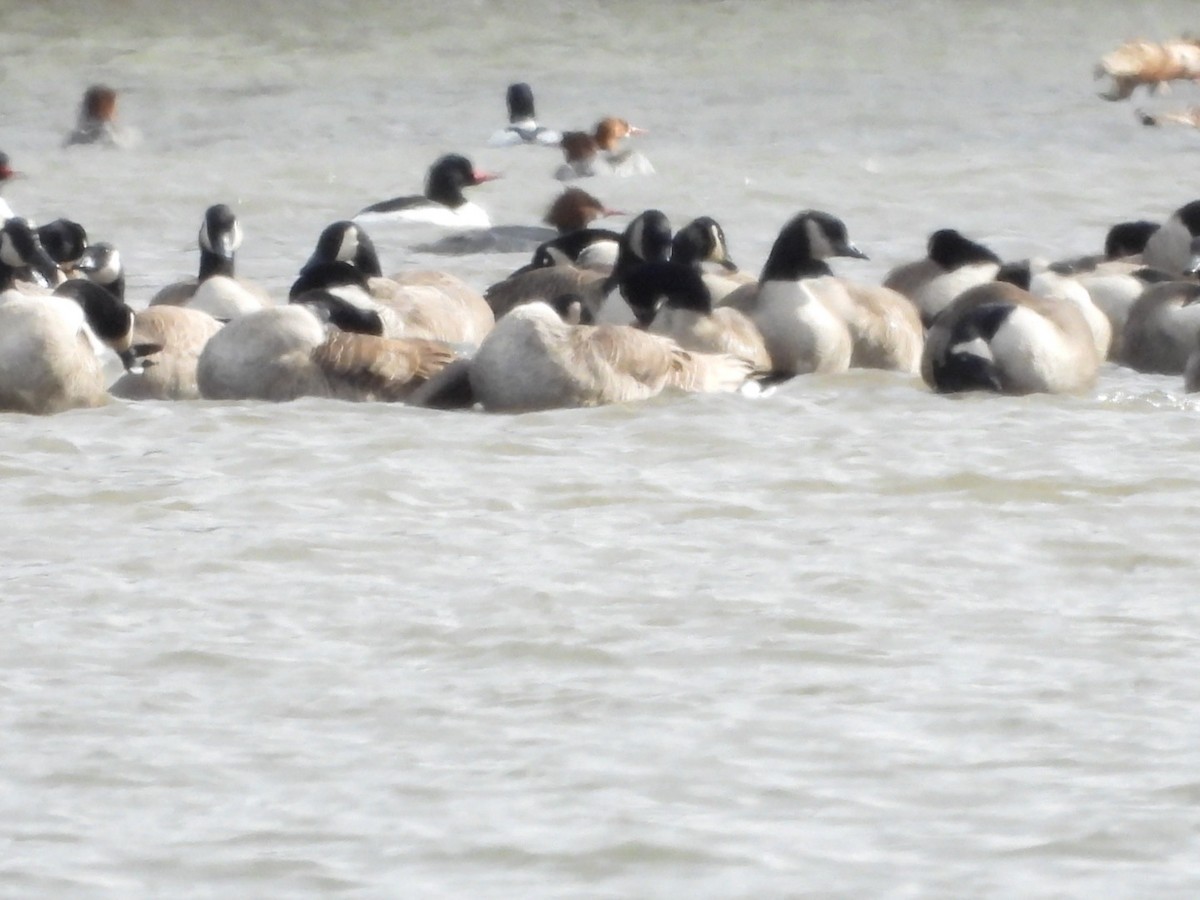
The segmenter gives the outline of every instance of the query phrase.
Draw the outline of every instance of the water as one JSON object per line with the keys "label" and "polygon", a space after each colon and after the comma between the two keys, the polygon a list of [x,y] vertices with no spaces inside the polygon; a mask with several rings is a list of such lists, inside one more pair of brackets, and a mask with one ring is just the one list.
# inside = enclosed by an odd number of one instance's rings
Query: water
{"label": "water", "polygon": [[[1199,883],[1200,663],[1191,525],[1200,494],[1194,402],[1174,379],[1108,367],[1088,397],[935,397],[913,380],[875,372],[799,380],[767,398],[679,397],[622,407],[494,417],[331,402],[143,404],[3,421],[0,712],[0,894],[7,896],[701,897],[1193,896]],[[804,206],[838,212],[870,262],[841,261],[839,272],[868,281],[921,252],[929,230],[955,225],[1007,255],[1060,256],[1097,249],[1113,220],[1163,216],[1195,196],[1196,132],[1139,127],[1128,105],[1097,101],[1089,69],[1111,45],[1194,28],[1190,4],[775,3],[329,4],[303,16],[280,4],[0,3],[3,147],[27,176],[5,192],[14,209],[43,221],[66,213],[123,250],[134,304],[195,266],[195,233],[208,203],[233,203],[247,230],[240,271],[282,292],[324,225],[373,201],[417,189],[432,158],[454,149],[507,176],[474,192],[498,223],[533,224],[556,192],[553,150],[488,150],[509,80],[530,80],[547,125],[579,128],[612,111],[651,130],[641,143],[660,175],[588,185],[612,207],[718,217],[742,266],[757,269],[781,223]],[[121,90],[121,117],[144,136],[131,152],[59,148],[83,86],[99,79]],[[431,257],[394,232],[376,237],[386,268],[438,265],[482,287],[520,263],[520,256]],[[1145,105],[1195,102],[1188,86]]]}

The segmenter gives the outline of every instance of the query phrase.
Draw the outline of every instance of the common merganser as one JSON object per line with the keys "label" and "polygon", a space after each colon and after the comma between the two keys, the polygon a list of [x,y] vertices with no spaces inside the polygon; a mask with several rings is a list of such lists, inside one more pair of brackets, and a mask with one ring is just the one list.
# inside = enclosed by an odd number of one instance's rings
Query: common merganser
{"label": "common merganser", "polygon": [[567,132],[562,135],[561,144],[565,161],[554,174],[557,179],[566,181],[578,178],[605,175],[622,177],[653,174],[655,170],[643,154],[622,147],[623,141],[628,137],[645,134],[644,130],[621,118],[607,117],[598,122],[593,132]]}
{"label": "common merganser", "polygon": [[490,146],[496,147],[528,144],[551,146],[558,145],[562,137],[560,132],[541,126],[537,123],[532,89],[526,82],[509,84],[506,94],[506,101],[509,117],[509,125],[491,136],[488,142]]}
{"label": "common merganser", "polygon": [[450,154],[437,159],[428,172],[423,195],[397,197],[370,205],[359,212],[353,220],[368,223],[395,221],[400,222],[419,223],[460,228],[489,228],[490,220],[484,209],[464,198],[463,189],[497,179],[499,175],[476,169],[466,157],[456,154]]}
{"label": "common merganser", "polygon": [[123,127],[116,121],[117,111],[117,92],[110,87],[102,84],[93,84],[85,90],[80,105],[75,129],[68,134],[64,141],[64,146],[95,144],[112,147],[126,147],[137,142],[137,133]]}

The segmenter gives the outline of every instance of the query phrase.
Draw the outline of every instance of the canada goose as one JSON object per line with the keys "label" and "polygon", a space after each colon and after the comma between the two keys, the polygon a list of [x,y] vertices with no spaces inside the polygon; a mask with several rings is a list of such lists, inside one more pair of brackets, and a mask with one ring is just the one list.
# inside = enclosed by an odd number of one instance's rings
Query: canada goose
{"label": "canada goose", "polygon": [[[599,245],[611,243],[605,238],[594,242],[587,233],[583,233],[582,246],[572,264],[569,252],[560,253],[558,248],[538,248],[531,267],[525,267],[487,288],[484,297],[498,319],[516,306],[533,300],[550,301],[564,294],[576,294],[584,298],[584,302],[595,321],[605,324],[633,324],[635,318],[627,303],[617,295],[613,294],[622,273],[647,261],[666,260],[670,252],[672,236],[669,220],[661,211],[652,208],[637,215],[617,238],[615,258],[611,266],[605,264],[609,258],[608,252],[592,253]],[[597,255],[601,258],[593,267],[593,258]]]}
{"label": "canada goose", "polygon": [[[754,277],[740,271],[730,255],[725,234],[721,226],[711,217],[703,216],[695,219],[676,232],[672,241],[671,261],[694,267],[701,273],[714,302],[719,304],[726,296],[743,285],[755,283]],[[705,266],[718,266],[716,271]]]}
{"label": "canada goose", "polygon": [[922,379],[935,390],[945,393],[973,390],[988,390],[1006,394],[1069,393],[1084,391],[1094,383],[1100,362],[1092,333],[1078,307],[1068,302],[1038,298],[1010,283],[994,282],[967,289],[938,315],[928,333],[921,365]]}
{"label": "canada goose", "polygon": [[473,396],[490,412],[518,412],[609,404],[649,398],[669,389],[690,392],[726,392],[738,390],[747,380],[751,367],[744,361],[726,355],[693,353],[682,349],[670,339],[626,326],[568,325],[548,303],[535,301],[520,305],[501,319],[470,362],[469,375]]}
{"label": "canada goose", "polygon": [[[207,313],[184,306],[161,305],[139,310],[134,315],[133,340],[136,345],[158,348],[156,352],[144,353],[144,365],[141,372],[127,371],[108,389],[113,396],[134,400],[187,400],[200,398],[196,377],[197,360],[205,344],[221,327],[221,323]],[[119,252],[109,243],[99,242],[88,247],[78,261],[77,271],[89,280],[107,289],[122,302],[125,295],[125,276]]]}
{"label": "canada goose", "polygon": [[52,295],[30,295],[11,289],[15,269],[27,266],[49,269],[54,266],[24,219],[9,219],[0,230],[0,354],[0,409],[35,414],[51,414],[73,408],[99,406],[107,400],[103,367],[93,348],[92,335],[116,352],[128,370],[138,370],[141,350],[132,340],[133,312],[102,287],[83,281],[66,282]]}
{"label": "canada goose", "polygon": [[1107,314],[1094,302],[1090,293],[1079,278],[1059,273],[1053,269],[1036,267],[1032,261],[1027,260],[1019,263],[1010,263],[1002,266],[996,280],[1013,284],[1040,298],[1069,303],[1077,307],[1087,323],[1092,334],[1099,359],[1104,360],[1109,358],[1113,342],[1113,325]]}
{"label": "canada goose", "polygon": [[[781,230],[772,247],[758,284],[745,286],[725,297],[724,304],[744,312],[762,332],[776,375],[790,375],[846,371],[850,364],[855,343],[845,317],[820,298],[822,292],[845,292],[824,260],[833,256],[864,258],[865,254],[849,242],[845,225],[840,219],[825,212],[806,210],[793,217]],[[847,296],[838,305],[853,303]]]}
{"label": "canada goose", "polygon": [[241,226],[231,208],[224,204],[216,204],[207,209],[198,234],[200,257],[198,278],[185,280],[168,285],[156,293],[150,301],[149,306],[165,305],[188,306],[208,313],[216,318],[227,319],[272,305],[271,297],[261,287],[239,279],[235,274],[235,255],[242,242]]}
{"label": "canada goose", "polygon": [[252,399],[281,402],[309,396],[354,400],[402,401],[419,385],[457,357],[452,347],[437,341],[381,338],[383,327],[378,315],[327,292],[314,291],[286,306],[269,308],[234,319],[208,341],[198,360],[197,379],[203,397],[210,399]]}
{"label": "canada goose", "polygon": [[[330,290],[358,306],[375,310],[383,319],[385,337],[413,337],[459,344],[477,345],[495,323],[494,315],[483,295],[456,277],[447,273],[424,270],[396,273],[388,277],[380,276],[381,267],[373,244],[364,229],[356,222],[344,220],[326,227],[319,238],[316,247],[288,294],[293,298],[313,288]],[[344,288],[360,288],[359,293],[347,292]]]}
{"label": "canada goose", "polygon": [[1127,274],[1143,266],[1142,255],[1149,237],[1160,228],[1158,223],[1142,220],[1120,222],[1110,227],[1106,234],[1103,253],[1083,255],[1054,262],[1048,268],[1062,275],[1079,276],[1087,274]]}
{"label": "canada goose", "polygon": [[1200,284],[1193,281],[1165,281],[1146,288],[1130,308],[1122,335],[1120,362],[1140,372],[1178,374],[1183,372],[1191,355],[1200,342],[1200,304],[1195,303],[1200,296]]}
{"label": "canada goose", "polygon": [[955,229],[940,229],[932,234],[928,241],[926,258],[902,265],[891,270],[883,280],[883,286],[894,290],[907,297],[916,305],[924,325],[928,327],[939,312],[967,288],[993,280],[1002,264],[1000,258],[988,248],[967,238]]}
{"label": "canada goose", "polygon": [[482,208],[466,199],[462,189],[497,179],[498,175],[476,169],[467,157],[457,154],[448,154],[437,159],[428,171],[423,194],[398,197],[372,204],[361,210],[354,218],[358,222],[395,222],[420,223],[461,228],[488,228],[491,224],[488,215]]}
{"label": "canada goose", "polygon": [[508,112],[509,125],[492,135],[488,142],[490,146],[497,147],[530,144],[549,146],[557,145],[561,140],[561,133],[537,124],[532,88],[529,84],[522,82],[509,84],[506,93],[506,104]]}
{"label": "canada goose", "polygon": [[639,325],[651,333],[669,337],[684,349],[706,353],[723,353],[746,361],[756,375],[772,372],[772,362],[762,335],[752,321],[740,311],[728,306],[714,308],[712,296],[702,275],[695,267],[675,262],[658,261],[645,264],[628,272],[620,281],[620,290],[636,316]]}
{"label": "canada goose", "polygon": [[1147,240],[1143,254],[1143,259],[1146,265],[1177,276],[1194,269],[1200,261],[1200,199],[1179,207]]}
{"label": "canada goose", "polygon": [[64,271],[72,268],[88,246],[88,238],[85,230],[81,224],[64,218],[59,218],[36,229],[39,241],[48,254]]}
{"label": "canada goose", "polygon": [[0,292],[14,291],[19,276],[26,271],[33,271],[45,284],[55,284],[61,280],[61,273],[57,265],[41,245],[36,232],[24,218],[10,217],[0,224]]}
{"label": "canada goose", "polygon": [[1139,85],[1144,85],[1153,89],[1172,80],[1187,80],[1200,81],[1200,39],[1182,38],[1156,43],[1140,39],[1128,42],[1103,57],[1094,69],[1095,79],[1111,78],[1109,90],[1098,95],[1104,99],[1112,101],[1127,99]]}

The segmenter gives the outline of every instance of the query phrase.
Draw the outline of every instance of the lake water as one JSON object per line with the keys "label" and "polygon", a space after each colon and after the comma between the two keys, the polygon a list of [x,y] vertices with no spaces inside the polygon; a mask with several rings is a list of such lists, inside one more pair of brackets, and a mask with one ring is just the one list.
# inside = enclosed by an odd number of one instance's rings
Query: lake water
{"label": "lake water", "polygon": [[[1087,397],[937,397],[912,378],[869,372],[798,379],[765,399],[711,396],[508,417],[329,402],[126,404],[46,418],[2,416],[0,572],[0,896],[713,897],[1194,896],[1200,885],[1200,633],[1193,525],[1200,498],[1198,409],[1177,379],[1109,367]],[[123,250],[133,306],[196,267],[195,233],[209,203],[233,204],[246,232],[238,270],[282,294],[325,225],[377,200],[418,190],[434,157],[455,150],[506,176],[472,193],[498,224],[534,224],[558,189],[552,148],[488,149],[509,81],[530,81],[547,125],[583,129],[611,112],[649,130],[638,143],[659,174],[586,185],[612,207],[718,218],[741,265],[756,271],[782,223],[807,206],[838,213],[871,261],[836,261],[839,273],[869,281],[922,252],[930,230],[955,226],[1010,257],[1095,252],[1112,221],[1162,217],[1199,194],[1200,131],[1140,127],[1131,109],[1200,103],[1200,87],[1115,105],[1096,99],[1091,66],[1128,37],[1166,38],[1196,26],[1194,3],[758,2],[290,3],[0,2],[0,146],[26,175],[4,191],[14,209],[42,222],[66,214]],[[130,151],[61,147],[83,87],[98,80],[120,90],[121,119],[143,137]],[[375,235],[385,269],[438,266],[482,288],[525,260],[514,253],[443,257],[415,251],[419,237],[396,230]]]}

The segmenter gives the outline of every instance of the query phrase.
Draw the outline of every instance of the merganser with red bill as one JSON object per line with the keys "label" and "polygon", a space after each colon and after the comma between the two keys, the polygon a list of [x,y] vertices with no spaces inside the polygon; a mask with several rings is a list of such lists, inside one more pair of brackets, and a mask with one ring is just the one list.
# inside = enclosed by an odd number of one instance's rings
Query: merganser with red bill
{"label": "merganser with red bill", "polygon": [[561,144],[565,161],[555,173],[557,180],[572,180],[576,178],[603,175],[624,177],[634,175],[653,174],[655,170],[643,154],[622,147],[626,138],[646,134],[645,130],[630,123],[626,120],[614,117],[606,117],[598,122],[593,132],[567,132],[563,134]]}
{"label": "merganser with red bill", "polygon": [[359,222],[406,222],[465,228],[490,228],[490,218],[482,208],[466,199],[462,189],[497,179],[499,175],[476,169],[468,159],[458,154],[449,154],[438,159],[431,167],[427,175],[424,195],[399,197],[373,204],[360,211],[354,218]]}
{"label": "merganser with red bill", "polygon": [[537,124],[532,88],[525,82],[509,84],[506,97],[510,125],[495,133],[489,140],[489,145],[494,147],[530,144],[546,146],[554,146],[559,144],[562,138],[561,133]]}

